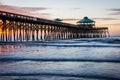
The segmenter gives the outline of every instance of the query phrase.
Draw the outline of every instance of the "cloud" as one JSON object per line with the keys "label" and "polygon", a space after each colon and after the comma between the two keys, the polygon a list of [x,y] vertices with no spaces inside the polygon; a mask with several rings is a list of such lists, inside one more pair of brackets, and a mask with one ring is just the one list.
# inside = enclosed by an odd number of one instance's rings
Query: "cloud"
{"label": "cloud", "polygon": [[71,10],[78,11],[76,10],[81,10],[81,8],[68,8]]}
{"label": "cloud", "polygon": [[80,19],[72,18],[64,18],[63,21],[73,21],[78,20]]}
{"label": "cloud", "polygon": [[[20,14],[31,16],[43,18],[48,18],[49,15],[45,15],[41,13],[43,10],[46,10],[50,8],[40,7],[20,7],[14,6],[4,5],[0,5],[0,10],[3,11],[15,13]],[[48,14],[49,14],[49,13],[48,12]]]}
{"label": "cloud", "polygon": [[[94,20],[120,20],[119,18],[91,18]],[[63,18],[63,21],[77,21],[82,19],[72,18]]]}
{"label": "cloud", "polygon": [[107,10],[116,11],[120,11],[120,9],[109,9]]}
{"label": "cloud", "polygon": [[0,0],[0,5],[2,5],[4,3]]}
{"label": "cloud", "polygon": [[[120,19],[116,18],[91,18],[94,20],[120,20]],[[82,19],[72,18],[65,18],[62,20],[67,21],[73,21],[80,20]]]}
{"label": "cloud", "polygon": [[48,15],[48,16],[52,14],[48,13],[40,13],[43,15]]}
{"label": "cloud", "polygon": [[18,7],[21,9],[29,11],[38,11],[43,10],[47,10],[49,8],[41,7]]}
{"label": "cloud", "polygon": [[113,12],[108,15],[120,15],[120,8],[116,9],[106,9]]}
{"label": "cloud", "polygon": [[80,10],[82,8],[71,8],[74,10]]}
{"label": "cloud", "polygon": [[120,12],[117,12],[109,14],[110,15],[120,15]]}
{"label": "cloud", "polygon": [[110,26],[108,25],[113,26],[120,26],[120,23],[115,23],[111,24],[104,24],[106,25]]}
{"label": "cloud", "polygon": [[120,19],[116,18],[93,18],[91,19],[98,20],[120,20]]}

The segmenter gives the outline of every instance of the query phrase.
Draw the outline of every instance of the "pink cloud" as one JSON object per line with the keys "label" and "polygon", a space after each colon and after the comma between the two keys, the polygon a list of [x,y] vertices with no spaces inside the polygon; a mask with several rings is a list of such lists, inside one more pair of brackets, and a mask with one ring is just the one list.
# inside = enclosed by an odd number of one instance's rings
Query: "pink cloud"
{"label": "pink cloud", "polygon": [[120,8],[116,8],[118,9],[106,9],[108,10],[112,12],[113,13],[108,14],[111,15],[120,15]]}
{"label": "pink cloud", "polygon": [[115,23],[111,24],[104,24],[107,25],[116,26],[120,26],[120,23]]}
{"label": "pink cloud", "polygon": [[[43,18],[48,18],[49,16],[50,15],[45,15],[41,13],[40,12],[41,10],[45,10],[48,8],[38,7],[19,7],[6,5],[0,5],[0,11],[4,11],[9,12],[20,14],[31,16]],[[48,12],[47,14],[49,14]],[[38,12],[38,11],[39,11],[39,12]]]}
{"label": "pink cloud", "polygon": [[120,19],[116,18],[93,18],[91,19],[100,20],[120,20]]}
{"label": "pink cloud", "polygon": [[67,21],[71,21],[78,20],[80,19],[72,18],[65,18],[62,20]]}

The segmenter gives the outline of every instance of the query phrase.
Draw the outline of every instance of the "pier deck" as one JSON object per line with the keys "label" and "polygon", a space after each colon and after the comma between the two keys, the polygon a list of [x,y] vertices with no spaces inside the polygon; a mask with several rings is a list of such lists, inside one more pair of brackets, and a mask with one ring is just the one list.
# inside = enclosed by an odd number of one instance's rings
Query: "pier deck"
{"label": "pier deck", "polygon": [[23,41],[41,41],[58,40],[67,39],[84,38],[90,38],[105,37],[109,36],[108,28],[106,27],[94,27],[92,28],[80,27],[77,25],[65,23],[56,21],[50,20],[34,17],[29,16],[20,14],[12,13],[10,12],[0,11],[0,41],[4,42],[8,42]]}

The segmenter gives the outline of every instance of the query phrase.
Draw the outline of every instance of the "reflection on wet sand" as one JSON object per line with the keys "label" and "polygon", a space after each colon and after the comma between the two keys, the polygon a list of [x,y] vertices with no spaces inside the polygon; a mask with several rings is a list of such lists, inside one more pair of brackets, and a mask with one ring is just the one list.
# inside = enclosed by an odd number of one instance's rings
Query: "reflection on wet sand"
{"label": "reflection on wet sand", "polygon": [[16,49],[18,49],[24,46],[11,45],[0,45],[0,55],[3,54],[8,53]]}

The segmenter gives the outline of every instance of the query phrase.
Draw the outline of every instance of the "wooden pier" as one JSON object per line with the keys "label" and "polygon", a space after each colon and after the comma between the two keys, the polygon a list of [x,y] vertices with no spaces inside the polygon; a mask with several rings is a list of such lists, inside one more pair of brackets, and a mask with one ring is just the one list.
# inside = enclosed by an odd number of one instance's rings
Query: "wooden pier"
{"label": "wooden pier", "polygon": [[[81,24],[76,25],[72,24],[64,23],[62,22],[49,20],[35,17],[27,16],[25,15],[12,13],[8,12],[0,11],[0,41],[3,42],[16,42],[21,41],[19,42],[26,41],[43,41],[58,40],[67,39],[84,38],[94,38],[105,37],[109,36],[108,28],[106,27],[82,27],[83,23]],[[86,24],[87,23],[83,24],[86,25]]]}

